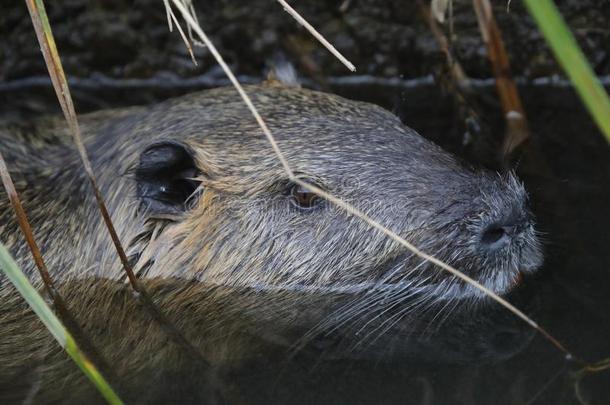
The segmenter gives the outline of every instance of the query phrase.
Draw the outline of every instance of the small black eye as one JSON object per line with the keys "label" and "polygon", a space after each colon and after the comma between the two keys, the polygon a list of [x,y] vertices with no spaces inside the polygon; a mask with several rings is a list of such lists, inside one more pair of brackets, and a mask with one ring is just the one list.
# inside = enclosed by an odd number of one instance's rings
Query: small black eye
{"label": "small black eye", "polygon": [[313,208],[321,201],[320,197],[306,188],[298,184],[293,184],[290,191],[292,204],[300,209],[304,210],[308,210]]}

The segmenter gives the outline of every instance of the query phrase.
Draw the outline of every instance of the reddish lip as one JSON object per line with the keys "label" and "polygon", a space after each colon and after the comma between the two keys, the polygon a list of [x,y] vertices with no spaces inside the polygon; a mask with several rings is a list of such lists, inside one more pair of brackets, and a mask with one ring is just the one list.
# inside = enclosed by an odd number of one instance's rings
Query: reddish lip
{"label": "reddish lip", "polygon": [[511,286],[511,289],[514,289],[518,287],[523,283],[524,277],[522,272],[518,272]]}

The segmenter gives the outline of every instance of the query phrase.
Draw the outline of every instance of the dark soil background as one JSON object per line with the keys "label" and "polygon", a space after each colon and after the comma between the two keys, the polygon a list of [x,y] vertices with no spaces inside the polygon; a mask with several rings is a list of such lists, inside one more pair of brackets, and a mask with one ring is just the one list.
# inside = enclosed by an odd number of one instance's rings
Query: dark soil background
{"label": "dark soil background", "polygon": [[[475,91],[467,100],[478,116],[474,126],[445,85],[447,64],[421,14],[421,2],[394,0],[291,1],[294,6],[358,67],[352,74],[291,19],[274,0],[195,1],[201,23],[242,82],[260,82],[277,60],[292,62],[305,86],[377,103],[393,111],[418,132],[474,163],[489,165],[497,158],[504,125],[491,70],[470,1],[455,1],[452,50],[468,76],[472,78]],[[525,183],[545,241],[546,260],[542,273],[529,289],[543,303],[535,319],[579,355],[591,361],[610,356],[610,300],[609,205],[610,149],[572,90],[521,2],[513,0],[507,13],[505,1],[494,1],[494,12],[499,22],[533,135],[516,170]],[[281,369],[263,361],[231,375],[234,386],[229,390],[237,403],[277,403],[578,404],[572,375],[575,368],[544,340],[537,336],[527,349],[508,361],[492,365],[453,365],[417,363],[376,364],[352,361],[333,362],[323,366],[305,358]],[[78,112],[118,106],[149,103],[195,90],[223,85],[228,82],[205,48],[195,48],[199,65],[194,67],[177,32],[169,33],[161,0],[121,1],[67,0],[46,5]],[[24,2],[10,0],[0,5],[0,119],[24,121],[37,114],[59,112]],[[610,82],[610,0],[557,0],[558,5],[597,74],[607,86]],[[610,402],[610,370],[584,378],[579,389],[583,400],[593,405]]]}

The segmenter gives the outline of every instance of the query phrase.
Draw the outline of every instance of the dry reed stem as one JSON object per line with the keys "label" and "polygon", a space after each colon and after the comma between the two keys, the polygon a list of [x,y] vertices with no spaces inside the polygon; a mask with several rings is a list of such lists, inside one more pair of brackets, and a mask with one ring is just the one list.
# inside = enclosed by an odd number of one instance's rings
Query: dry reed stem
{"label": "dry reed stem", "polygon": [[[138,291],[137,281],[115,229],[98,186],[87,152],[84,145],[70,92],[62,65],[46,15],[42,0],[26,0],[31,17],[37,36],[56,94],[58,98],[65,118],[68,123],[80,157],[95,194],[96,199],[104,220],[129,280],[136,291]],[[38,16],[39,12],[44,15],[46,21],[41,21]]]}
{"label": "dry reed stem", "polygon": [[273,149],[277,155],[284,169],[290,178],[294,177],[293,172],[278,146],[268,127],[260,115],[250,99],[216,48],[187,9],[180,0],[172,0],[172,2],[181,13],[183,17],[189,24],[212,54],[227,76],[253,115],[262,130],[270,142]]}
{"label": "dry reed stem", "polygon": [[450,48],[450,43],[440,27],[439,26],[430,9],[430,6],[426,5],[420,0],[419,3],[420,9],[431,31],[444,54],[451,73],[451,77],[458,87],[463,90],[470,90],[470,86],[469,79],[465,73],[459,61],[454,58]]}
{"label": "dry reed stem", "polygon": [[285,11],[289,14],[300,24],[306,29],[331,53],[352,72],[355,72],[356,70],[355,66],[346,58],[328,41],[310,24],[294,9],[284,0],[277,0],[283,7]]}
{"label": "dry reed stem", "polygon": [[67,308],[63,299],[54,284],[35,238],[30,224],[1,152],[0,153],[0,177],[16,216],[20,228],[24,236],[42,280],[46,291],[53,303],[53,305],[60,319],[82,350],[103,373],[111,380],[116,381],[114,373],[108,363],[96,348]]}
{"label": "dry reed stem", "polygon": [[374,220],[351,205],[311,184],[307,183],[295,176],[289,164],[280,149],[275,139],[254,105],[214,45],[194,18],[179,0],[172,0],[172,2],[181,13],[184,19],[192,28],[213,55],[249,109],[267,138],[290,180],[308,189],[323,198],[328,200],[383,233],[409,250],[417,256],[436,265],[479,290],[510,311],[536,330],[569,358],[579,360],[564,347],[560,342],[521,311],[504,299],[495,293],[451,266],[434,257],[423,252],[390,229]]}
{"label": "dry reed stem", "polygon": [[588,364],[576,371],[573,375],[573,383],[575,395],[581,404],[589,404],[582,395],[580,388],[580,384],[583,379],[588,375],[610,370],[610,358],[606,358],[592,364]]}
{"label": "dry reed stem", "polygon": [[[467,98],[472,92],[472,88],[470,80],[458,60],[454,56],[451,47],[450,41],[445,34],[431,11],[430,6],[419,0],[419,8],[430,30],[435,38],[445,57],[449,72],[449,80],[441,80],[440,85],[444,87],[452,96],[455,102],[464,113],[459,112],[465,122],[466,126],[468,126],[467,120],[472,118],[479,122],[479,115],[470,104]],[[451,2],[449,2],[449,10],[452,10]],[[450,14],[450,27],[453,21]]]}
{"label": "dry reed stem", "polygon": [[163,0],[166,10],[169,31],[173,33],[173,26],[172,21],[174,22],[185,45],[193,63],[196,67],[198,65],[194,55],[191,43],[185,34],[182,28],[176,18],[173,12],[169,6],[168,0]]}
{"label": "dry reed stem", "polygon": [[189,354],[197,359],[205,366],[209,366],[209,364],[198,351],[175,327],[161,312],[156,306],[144,286],[139,283],[128,260],[112,221],[99,188],[86,150],[83,142],[80,129],[67,82],[42,0],[26,0],[26,1],[42,52],[55,90],[65,117],[68,122],[75,143],[86,173],[90,181],[100,211],[130,284],[145,308],[153,318],[172,339]]}
{"label": "dry reed stem", "polygon": [[33,235],[33,232],[7,167],[4,159],[0,150],[0,177],[14,211],[20,227],[25,237],[27,244],[31,251],[34,260],[48,294],[52,299],[56,308],[62,305],[60,296],[55,287],[38,246]]}
{"label": "dry reed stem", "polygon": [[447,12],[452,5],[452,0],[431,0],[429,8],[435,19],[442,24],[445,22],[445,16]]}
{"label": "dry reed stem", "polygon": [[509,59],[503,42],[501,32],[493,14],[492,8],[489,0],[473,0],[473,6],[475,10],[481,35],[487,47],[489,60],[492,66],[494,76],[496,80],[496,86],[506,121],[507,128],[503,144],[503,152],[505,157],[510,156],[513,151],[529,138],[529,132],[525,113],[516,84],[512,78]]}

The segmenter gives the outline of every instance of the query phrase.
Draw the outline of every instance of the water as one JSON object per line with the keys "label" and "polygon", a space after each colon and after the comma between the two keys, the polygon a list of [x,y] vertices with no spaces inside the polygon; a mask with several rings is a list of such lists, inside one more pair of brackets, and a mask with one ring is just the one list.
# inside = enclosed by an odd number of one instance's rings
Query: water
{"label": "water", "polygon": [[[241,367],[224,376],[221,392],[228,403],[353,404],[579,404],[576,392],[586,404],[604,404],[610,402],[610,370],[588,375],[576,386],[573,372],[579,368],[541,336],[532,336],[526,326],[502,309],[496,308],[467,321],[475,326],[454,341],[446,338],[456,331],[450,325],[414,349],[410,358],[377,360],[365,359],[321,359],[324,347],[290,357],[284,353],[261,353]],[[517,305],[527,308],[533,318],[576,355],[591,362],[610,356],[610,289],[609,208],[610,149],[569,87],[549,83],[540,85],[522,84],[520,89],[534,139],[516,170],[530,194],[531,204],[544,239],[545,263],[538,276],[531,280],[512,298]],[[473,135],[466,144],[458,112],[449,95],[443,93],[427,78],[410,82],[379,82],[364,78],[350,82],[330,80],[332,92],[377,103],[396,112],[407,125],[468,160],[489,164],[503,128],[503,121],[495,105],[493,83],[481,83],[477,88],[482,133]],[[205,80],[169,89],[160,89],[145,83],[132,84],[149,90],[137,93],[140,99],[120,99],[125,104],[142,102],[217,84]],[[197,387],[181,387],[178,379],[165,401],[188,402]],[[106,96],[123,92],[108,86],[98,100],[82,97],[82,104],[92,109],[113,101]],[[480,359],[476,354],[481,341],[491,344],[501,355]],[[462,352],[470,350],[475,354],[456,363],[451,350]],[[35,90],[36,97],[53,98],[48,86],[44,86],[44,91]],[[73,90],[77,98],[86,92],[86,84]],[[4,88],[1,97],[8,98],[11,92],[24,89]],[[492,325],[496,333],[484,333]]]}

